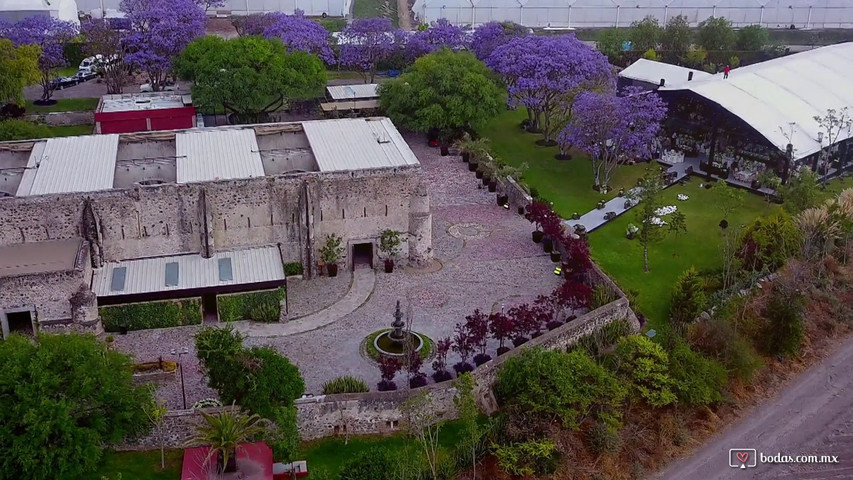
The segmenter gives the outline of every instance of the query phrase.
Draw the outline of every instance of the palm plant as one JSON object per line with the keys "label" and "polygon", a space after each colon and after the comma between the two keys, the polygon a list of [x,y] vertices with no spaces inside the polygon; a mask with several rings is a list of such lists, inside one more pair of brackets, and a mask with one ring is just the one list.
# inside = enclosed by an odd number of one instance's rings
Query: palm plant
{"label": "palm plant", "polygon": [[204,463],[217,454],[217,473],[235,472],[237,468],[236,463],[237,450],[241,444],[253,441],[264,433],[268,421],[255,414],[250,415],[233,409],[230,411],[223,411],[216,415],[199,412],[204,417],[204,422],[196,426],[196,433],[187,441],[188,445],[210,445],[210,449]]}
{"label": "palm plant", "polygon": [[470,135],[467,134],[454,143],[454,147],[458,149],[471,163],[478,163],[484,159],[488,158],[490,150],[489,146],[488,139],[483,138],[475,140],[471,139]]}

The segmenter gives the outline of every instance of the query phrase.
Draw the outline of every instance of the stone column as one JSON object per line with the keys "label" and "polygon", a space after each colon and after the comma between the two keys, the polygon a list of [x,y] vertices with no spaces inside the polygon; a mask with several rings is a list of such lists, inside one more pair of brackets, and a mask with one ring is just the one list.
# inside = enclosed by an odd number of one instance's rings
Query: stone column
{"label": "stone column", "polygon": [[408,242],[410,263],[416,265],[422,265],[428,263],[432,258],[433,254],[431,245],[432,233],[432,220],[430,210],[429,198],[425,184],[421,182],[416,189],[415,193],[411,196],[409,204],[409,238]]}

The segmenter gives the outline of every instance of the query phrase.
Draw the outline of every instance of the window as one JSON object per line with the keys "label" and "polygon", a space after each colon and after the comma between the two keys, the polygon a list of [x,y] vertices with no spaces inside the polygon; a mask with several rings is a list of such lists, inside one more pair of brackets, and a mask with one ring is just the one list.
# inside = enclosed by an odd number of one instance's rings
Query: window
{"label": "window", "polygon": [[218,261],[219,281],[233,281],[233,274],[231,258],[220,258]]}
{"label": "window", "polygon": [[123,291],[125,287],[126,275],[127,271],[127,267],[118,267],[113,269],[112,274],[110,291]]}
{"label": "window", "polygon": [[168,262],[165,267],[165,287],[171,287],[178,286],[179,272],[179,264],[176,262]]}

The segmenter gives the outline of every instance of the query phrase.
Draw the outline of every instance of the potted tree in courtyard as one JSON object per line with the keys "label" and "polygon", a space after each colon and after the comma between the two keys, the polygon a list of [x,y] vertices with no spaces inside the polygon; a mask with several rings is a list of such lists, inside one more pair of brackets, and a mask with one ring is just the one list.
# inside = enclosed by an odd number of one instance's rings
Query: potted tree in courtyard
{"label": "potted tree in courtyard", "polygon": [[448,336],[442,339],[437,341],[435,345],[436,352],[435,355],[435,359],[432,364],[434,372],[432,376],[436,383],[448,380],[452,378],[452,374],[447,369],[447,358],[452,346],[452,341]]}
{"label": "potted tree in courtyard", "polygon": [[239,411],[235,412],[223,411],[216,415],[208,414],[201,411],[197,412],[203,416],[203,423],[197,425],[195,435],[188,440],[188,445],[211,445],[206,460],[207,462],[215,455],[218,474],[234,472],[237,470],[237,450],[241,445],[255,440],[265,432],[266,421],[257,415],[248,415]]}
{"label": "potted tree in courtyard", "polygon": [[382,355],[378,362],[382,381],[381,379],[377,386],[379,391],[385,391],[396,390],[397,386],[394,380],[395,377],[402,367],[401,362],[395,358],[389,357]]}
{"label": "potted tree in courtyard", "polygon": [[475,309],[474,313],[466,317],[465,329],[467,329],[470,341],[473,347],[480,351],[474,357],[474,363],[478,366],[492,359],[486,352],[489,328],[488,317],[478,309]]}
{"label": "potted tree in courtyard", "polygon": [[392,273],[395,265],[394,259],[399,255],[399,247],[402,242],[401,233],[397,231],[389,229],[387,229],[381,232],[379,249],[385,255],[384,264],[385,273]]}
{"label": "potted tree in courtyard", "polygon": [[472,371],[474,368],[468,361],[475,348],[467,328],[464,325],[456,323],[455,332],[453,339],[453,344],[452,349],[459,354],[461,361],[454,365],[454,368],[458,375]]}
{"label": "potted tree in courtyard", "polygon": [[482,139],[472,140],[469,134],[466,134],[454,143],[454,146],[460,151],[463,162],[470,163],[472,162],[476,164],[483,158],[487,158],[489,155],[488,139]]}
{"label": "potted tree in courtyard", "polygon": [[499,356],[510,350],[510,348],[504,345],[506,339],[510,338],[515,328],[512,319],[501,312],[494,312],[489,317],[489,330],[493,338],[497,339],[499,343],[497,354]]}
{"label": "potted tree in courtyard", "polygon": [[320,252],[322,261],[325,263],[329,277],[335,277],[338,272],[338,264],[343,254],[342,238],[335,234],[330,234],[326,236],[326,241]]}

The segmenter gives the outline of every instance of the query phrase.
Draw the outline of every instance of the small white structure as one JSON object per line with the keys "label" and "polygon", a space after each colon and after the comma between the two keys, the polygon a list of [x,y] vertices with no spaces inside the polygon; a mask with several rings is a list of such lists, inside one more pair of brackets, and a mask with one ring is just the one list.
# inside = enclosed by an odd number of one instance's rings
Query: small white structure
{"label": "small white structure", "polygon": [[79,25],[78,12],[78,6],[76,0],[0,0],[0,19],[10,22],[15,22],[27,17],[40,15],[44,16],[48,16]]}

